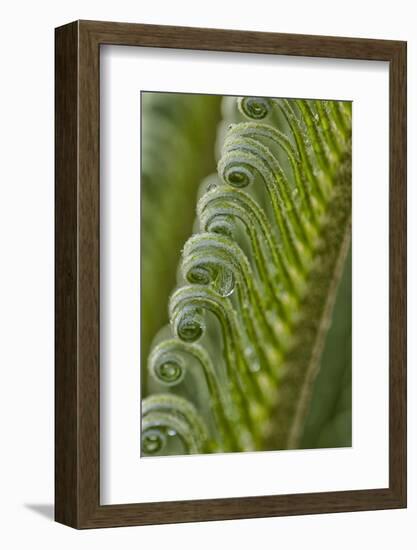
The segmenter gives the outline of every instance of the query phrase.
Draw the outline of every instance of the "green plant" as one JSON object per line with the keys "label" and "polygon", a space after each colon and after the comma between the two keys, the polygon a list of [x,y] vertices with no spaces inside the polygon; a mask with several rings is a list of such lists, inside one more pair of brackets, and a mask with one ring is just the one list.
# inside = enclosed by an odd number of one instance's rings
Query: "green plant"
{"label": "green plant", "polygon": [[146,454],[189,453],[297,448],[300,444],[317,373],[350,243],[351,191],[351,104],[334,101],[241,98],[237,100],[239,111],[251,121],[229,125],[224,135],[216,176],[212,176],[197,204],[198,231],[185,243],[180,263],[179,284],[169,298],[170,329],[165,329],[155,341],[147,364],[157,390],[143,399],[142,451]]}
{"label": "green plant", "polygon": [[[215,96],[142,92],[141,168],[141,298],[142,318],[147,319],[141,330],[141,364],[146,364],[152,339],[160,327],[167,322],[166,304],[171,290],[175,283],[175,271],[171,268],[177,261],[183,242],[190,235],[194,218],[194,209],[199,181],[214,169],[213,146],[220,109],[220,98]],[[143,391],[147,391],[146,370],[142,379]]]}

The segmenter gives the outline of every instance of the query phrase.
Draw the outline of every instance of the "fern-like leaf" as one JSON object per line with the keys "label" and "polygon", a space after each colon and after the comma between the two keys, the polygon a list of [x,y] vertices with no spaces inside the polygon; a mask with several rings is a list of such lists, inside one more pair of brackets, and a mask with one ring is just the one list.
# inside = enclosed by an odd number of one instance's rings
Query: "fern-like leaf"
{"label": "fern-like leaf", "polygon": [[[180,284],[170,297],[169,310],[172,337],[157,344],[149,357],[149,370],[163,387],[180,387],[186,371],[193,369],[205,380],[212,418],[206,421],[210,452],[295,448],[299,446],[328,329],[330,325],[338,286],[350,245],[351,192],[351,104],[332,101],[241,98],[237,100],[238,108],[250,121],[230,125],[225,133],[216,177],[212,177],[196,208],[200,230],[185,243],[180,264]],[[201,442],[201,434],[195,425],[188,423],[190,434],[180,436],[186,443],[184,452],[196,452],[195,440]],[[157,411],[158,422],[167,421],[166,412]],[[156,423],[150,423],[149,417],[143,430],[155,429]],[[152,454],[153,445],[142,445],[145,453]],[[195,408],[203,405],[195,400]]]}

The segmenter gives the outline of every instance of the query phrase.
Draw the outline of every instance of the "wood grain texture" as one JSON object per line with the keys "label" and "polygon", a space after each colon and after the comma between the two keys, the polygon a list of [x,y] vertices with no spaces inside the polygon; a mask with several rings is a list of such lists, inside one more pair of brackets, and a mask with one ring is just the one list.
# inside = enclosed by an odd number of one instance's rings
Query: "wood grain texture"
{"label": "wood grain texture", "polygon": [[77,23],[66,26],[65,32],[56,32],[55,73],[55,234],[55,516],[56,520],[69,525],[77,525],[78,479],[77,448],[79,444],[77,429],[78,394],[77,387],[78,368],[77,361],[77,252],[78,230],[77,226],[78,136],[77,122],[78,98],[77,88],[78,78],[77,48],[78,32]]}
{"label": "wood grain texture", "polygon": [[390,63],[390,136],[389,241],[389,375],[390,379],[389,408],[389,469],[390,489],[406,504],[407,480],[407,435],[406,424],[407,402],[406,374],[407,356],[407,193],[407,56],[406,42],[401,47],[395,48]]}
{"label": "wood grain texture", "polygon": [[[56,422],[55,437],[56,521],[77,528],[89,528],[183,522],[398,508],[406,507],[406,42],[190,28],[103,22],[78,21],[56,29],[56,337]],[[99,226],[100,185],[99,180],[100,161],[99,156],[99,52],[101,44],[110,44],[298,56],[389,61],[390,65],[390,320],[389,488],[321,493],[101,506],[99,497],[100,477],[100,408],[99,305],[100,301],[99,258],[100,243]]]}

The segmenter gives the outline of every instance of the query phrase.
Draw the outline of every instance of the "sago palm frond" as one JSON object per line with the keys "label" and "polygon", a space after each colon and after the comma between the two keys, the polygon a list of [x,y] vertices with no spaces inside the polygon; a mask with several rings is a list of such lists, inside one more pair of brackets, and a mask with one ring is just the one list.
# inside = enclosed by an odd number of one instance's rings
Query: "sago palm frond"
{"label": "sago palm frond", "polygon": [[248,121],[230,125],[224,136],[216,175],[211,177],[195,208],[200,228],[185,243],[179,264],[179,284],[169,298],[170,331],[156,340],[148,361],[149,372],[156,384],[157,391],[143,400],[142,451],[146,454],[167,454],[166,441],[177,438],[181,444],[173,449],[175,453],[217,452],[298,448],[311,396],[351,238],[351,104],[336,101],[239,98],[236,104]]}

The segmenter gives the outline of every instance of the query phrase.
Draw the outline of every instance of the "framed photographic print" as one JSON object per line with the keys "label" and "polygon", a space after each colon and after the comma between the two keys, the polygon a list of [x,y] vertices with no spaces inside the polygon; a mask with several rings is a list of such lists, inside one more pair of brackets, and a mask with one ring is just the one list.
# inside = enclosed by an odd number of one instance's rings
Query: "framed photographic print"
{"label": "framed photographic print", "polygon": [[77,528],[89,528],[396,508],[406,507],[406,42],[84,21],[76,21],[56,29],[56,521]]}

